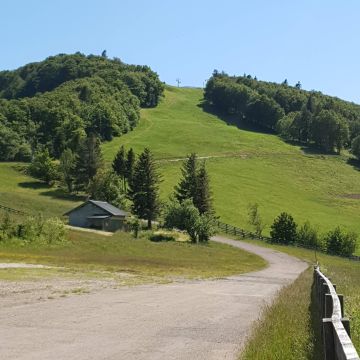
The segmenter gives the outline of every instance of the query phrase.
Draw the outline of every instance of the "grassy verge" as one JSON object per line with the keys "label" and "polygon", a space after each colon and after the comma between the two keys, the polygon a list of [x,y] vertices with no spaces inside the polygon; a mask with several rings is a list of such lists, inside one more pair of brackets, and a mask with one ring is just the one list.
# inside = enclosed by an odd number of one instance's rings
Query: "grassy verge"
{"label": "grassy verge", "polygon": [[[264,317],[257,325],[244,350],[241,359],[319,359],[318,344],[319,339],[311,319],[312,308],[310,304],[312,284],[312,268],[301,275],[296,282],[282,290],[272,305],[264,310]],[[351,327],[352,341],[359,352],[360,348],[360,262],[353,261],[320,253],[315,255],[314,251],[288,246],[273,245],[254,240],[248,240],[249,242],[268,247],[297,257],[314,264],[317,260],[325,274],[330,277],[337,286],[338,292],[344,294],[345,302],[345,315],[351,319]],[[260,356],[261,352],[256,351],[262,349],[263,354],[278,354],[270,357]],[[280,348],[282,352],[277,352],[274,343]]]}
{"label": "grassy verge", "polygon": [[199,278],[210,278],[248,272],[265,267],[266,263],[263,259],[253,254],[229,246],[211,242],[205,245],[195,245],[184,241],[152,242],[146,237],[139,239],[135,239],[129,234],[120,232],[109,238],[95,234],[71,231],[67,243],[53,245],[27,244],[20,247],[18,241],[0,243],[0,260],[47,264],[78,269],[82,271],[95,271],[125,272],[143,276]]}
{"label": "grassy verge", "polygon": [[311,319],[318,319],[314,307],[311,303],[311,294],[308,290],[309,284],[311,287],[312,275],[312,270],[308,269],[298,277],[296,281],[279,292],[277,300],[272,305],[265,308],[262,315],[261,320],[258,321],[240,358],[244,360],[283,359],[291,360],[310,359],[322,359],[321,347],[319,341],[319,325]]}

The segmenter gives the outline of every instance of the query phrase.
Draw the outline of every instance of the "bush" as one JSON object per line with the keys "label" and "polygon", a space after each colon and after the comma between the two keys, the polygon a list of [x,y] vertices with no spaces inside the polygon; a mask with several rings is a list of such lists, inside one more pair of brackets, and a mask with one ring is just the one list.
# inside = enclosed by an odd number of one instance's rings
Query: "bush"
{"label": "bush", "polygon": [[6,212],[2,217],[0,225],[0,240],[6,240],[10,238],[14,235],[15,227],[13,219],[10,216],[8,212]]}
{"label": "bush", "polygon": [[208,241],[215,231],[213,216],[206,214],[200,215],[199,210],[193,205],[192,201],[188,199],[180,203],[174,200],[169,203],[165,210],[164,219],[164,226],[169,229],[175,228],[177,229],[186,231],[190,237],[190,238],[193,243]]}
{"label": "bush", "polygon": [[328,253],[333,255],[348,256],[352,255],[356,249],[357,240],[357,236],[354,232],[345,233],[338,225],[334,230],[330,231],[325,235],[325,239],[326,249]]}
{"label": "bush", "polygon": [[43,181],[48,185],[52,185],[59,177],[59,173],[57,164],[54,161],[50,156],[48,150],[46,149],[42,151],[38,151],[35,155],[34,158],[28,168],[28,171],[30,175]]}
{"label": "bush", "polygon": [[271,227],[270,235],[271,235],[271,243],[289,244],[295,242],[297,234],[296,231],[297,226],[293,218],[290,214],[283,212],[275,219]]}
{"label": "bush", "polygon": [[111,204],[120,208],[125,208],[125,195],[120,177],[116,175],[113,171],[106,170],[99,170],[91,181],[88,190],[90,195],[92,199],[96,200],[105,201],[111,203]]}
{"label": "bush", "polygon": [[56,243],[64,242],[66,239],[66,232],[67,234],[66,228],[64,224],[60,219],[56,218],[48,218],[44,223],[42,229],[41,238],[46,242],[49,244]]}
{"label": "bush", "polygon": [[35,241],[44,242],[50,244],[62,242],[66,241],[66,228],[64,224],[60,219],[56,218],[50,218],[46,220],[40,215],[36,217],[28,217],[23,224],[18,225],[18,237],[26,241],[31,242],[37,242]]}
{"label": "bush", "polygon": [[311,224],[307,221],[300,227],[297,233],[297,237],[296,241],[300,246],[313,249],[315,248],[321,250],[323,246],[322,245],[320,238],[319,238],[317,230],[311,226]]}

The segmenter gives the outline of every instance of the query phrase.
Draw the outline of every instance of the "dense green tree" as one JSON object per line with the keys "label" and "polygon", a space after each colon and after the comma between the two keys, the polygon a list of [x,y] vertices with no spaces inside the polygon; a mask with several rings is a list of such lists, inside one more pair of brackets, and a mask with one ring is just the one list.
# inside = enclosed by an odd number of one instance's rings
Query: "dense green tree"
{"label": "dense green tree", "polygon": [[317,230],[307,221],[298,229],[297,236],[297,244],[298,244],[304,247],[313,249],[317,249],[321,250],[321,245]]}
{"label": "dense green tree", "polygon": [[270,237],[271,235],[271,242],[273,243],[288,244],[292,243],[296,241],[297,234],[296,230],[297,226],[293,218],[289,213],[283,212],[276,218],[271,226]]}
{"label": "dense green tree", "polygon": [[87,56],[77,53],[72,55],[57,55],[40,62],[26,65],[13,71],[0,72],[0,134],[3,139],[0,143],[0,160],[30,160],[31,150],[40,147],[47,147],[51,156],[58,159],[66,147],[76,152],[81,139],[93,132],[104,141],[108,141],[133,129],[138,123],[140,106],[148,107],[157,105],[165,86],[148,66],[127,65],[117,59],[112,60],[101,56]]}
{"label": "dense green tree", "polygon": [[121,146],[114,159],[112,163],[112,168],[115,173],[122,179],[122,189],[125,190],[126,172],[126,154],[124,146]]}
{"label": "dense green tree", "polygon": [[344,146],[348,140],[349,135],[349,131],[348,126],[345,120],[335,112],[331,110],[322,110],[313,120],[312,132],[312,136],[314,141],[317,145],[325,150],[330,152],[335,150],[339,153]]}
{"label": "dense green tree", "polygon": [[[309,92],[302,90],[300,82],[296,87],[261,81],[246,75],[237,77],[215,72],[207,82],[204,94],[207,105],[215,111],[232,115],[231,121],[240,124],[245,120],[265,129],[276,130],[283,138],[309,144],[313,144],[326,151],[335,151],[340,152],[342,148],[349,145],[348,136],[350,141],[360,134],[360,105],[348,102],[313,91]],[[323,118],[323,111],[331,112],[326,114],[327,120]]]}
{"label": "dense green tree", "polygon": [[186,231],[193,243],[202,242],[207,242],[215,232],[214,219],[210,214],[200,214],[199,210],[194,205],[190,198],[180,202],[172,199],[166,206],[164,214],[164,226],[171,229],[174,228],[181,230]]}
{"label": "dense green tree", "polygon": [[60,175],[63,182],[66,186],[69,193],[73,192],[73,186],[75,178],[75,177],[76,155],[70,149],[66,148],[63,152],[60,158],[59,168],[60,172]]}
{"label": "dense green tree", "polygon": [[51,158],[47,149],[43,149],[36,152],[34,157],[31,163],[28,167],[29,174],[34,177],[44,181],[46,184],[51,185],[54,181],[58,179],[58,167],[52,158]]}
{"label": "dense green tree", "polygon": [[100,140],[93,134],[83,139],[80,145],[76,156],[76,160],[75,171],[76,177],[75,181],[77,190],[87,190],[90,182],[95,176],[99,169],[103,167],[103,160],[100,145]]}
{"label": "dense green tree", "polygon": [[360,135],[359,135],[353,139],[351,143],[351,151],[353,155],[355,155],[360,161]]}
{"label": "dense green tree", "polygon": [[337,227],[333,230],[328,232],[325,236],[325,243],[327,248],[327,252],[334,255],[346,256],[350,256],[355,252],[357,243],[357,235],[351,232],[347,233],[340,228],[341,227]]}
{"label": "dense green tree", "polygon": [[152,225],[152,221],[156,219],[160,211],[159,190],[160,177],[151,152],[147,147],[140,155],[135,165],[132,179],[131,180],[129,192],[129,196],[132,201],[132,212],[139,217],[147,220],[148,228],[151,229]]}
{"label": "dense green tree", "polygon": [[126,197],[121,185],[122,180],[115,172],[107,170],[100,169],[90,182],[89,186],[88,191],[92,199],[96,200],[109,202],[111,204],[120,208],[124,208],[125,204]]}

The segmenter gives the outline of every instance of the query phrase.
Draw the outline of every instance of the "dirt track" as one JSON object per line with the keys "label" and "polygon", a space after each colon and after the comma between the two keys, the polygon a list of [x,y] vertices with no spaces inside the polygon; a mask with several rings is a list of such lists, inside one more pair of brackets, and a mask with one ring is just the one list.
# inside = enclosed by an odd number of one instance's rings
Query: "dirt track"
{"label": "dirt track", "polygon": [[224,242],[257,253],[269,262],[269,267],[261,271],[214,281],[196,281],[163,285],[147,285],[130,288],[106,289],[88,294],[26,304],[17,304],[0,308],[0,359],[52,360],[95,359],[119,360],[124,359],[205,359],[236,359],[239,350],[244,342],[254,320],[258,319],[263,303],[271,301],[282,286],[292,281],[308,266],[304,263],[287,255],[249,244],[217,237],[216,241]]}

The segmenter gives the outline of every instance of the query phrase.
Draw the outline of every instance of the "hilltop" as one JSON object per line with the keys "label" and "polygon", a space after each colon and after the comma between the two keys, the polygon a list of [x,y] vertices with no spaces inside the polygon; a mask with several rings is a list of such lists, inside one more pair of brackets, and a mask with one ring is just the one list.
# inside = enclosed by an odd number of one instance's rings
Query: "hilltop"
{"label": "hilltop", "polygon": [[31,63],[12,71],[0,71],[0,160],[12,160],[29,161],[35,151],[41,148],[47,148],[51,156],[58,158],[67,147],[76,152],[80,140],[90,133],[95,134],[103,141],[109,141],[114,137],[130,131],[138,124],[140,107],[156,107],[163,90],[163,86],[156,73],[146,66],[130,65],[124,64],[119,58],[108,59],[105,54],[98,56],[77,53],[72,55],[62,54],[50,57],[38,63]]}

